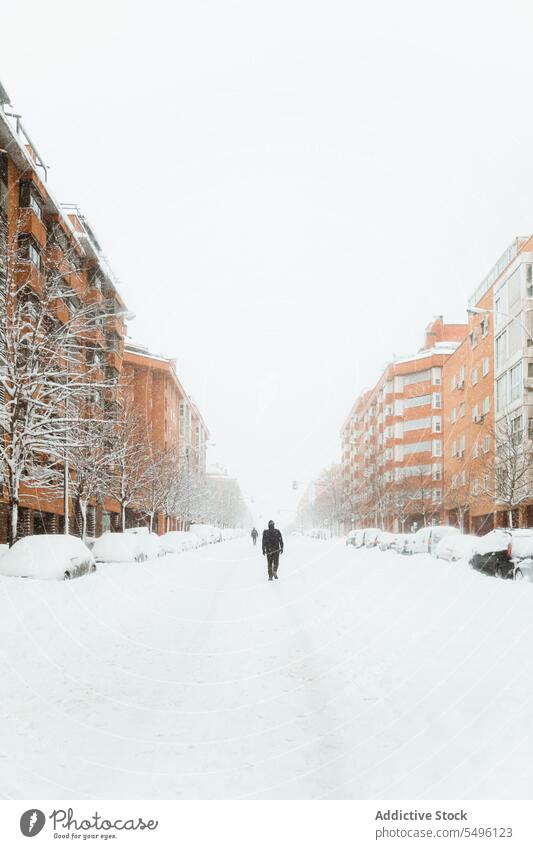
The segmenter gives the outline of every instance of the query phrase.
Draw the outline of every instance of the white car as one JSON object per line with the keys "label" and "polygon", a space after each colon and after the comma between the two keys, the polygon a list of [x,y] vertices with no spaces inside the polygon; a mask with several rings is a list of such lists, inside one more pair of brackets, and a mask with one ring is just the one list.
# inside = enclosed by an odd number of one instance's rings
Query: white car
{"label": "white car", "polygon": [[166,553],[179,553],[192,550],[198,548],[200,544],[200,538],[196,535],[190,532],[182,531],[170,531],[163,535],[159,539],[160,543]]}
{"label": "white car", "polygon": [[214,526],[206,524],[197,523],[197,524],[190,524],[190,532],[198,537],[203,545],[210,544],[222,541],[222,531],[218,528]]}
{"label": "white car", "polygon": [[377,541],[377,545],[381,551],[385,551],[391,548],[395,540],[396,536],[395,534],[387,532],[383,532],[378,535]]}
{"label": "white car", "polygon": [[410,554],[425,553],[434,554],[435,549],[440,540],[449,535],[459,534],[459,529],[451,526],[445,526],[436,525],[424,527],[420,529],[414,534],[410,550]]}
{"label": "white car", "polygon": [[78,537],[58,534],[46,534],[44,535],[31,535],[18,540],[0,559],[0,574],[9,576],[53,580],[68,580],[96,571],[95,559],[91,551]]}
{"label": "white car", "polygon": [[95,541],[92,551],[97,562],[142,562],[165,554],[164,548],[159,541],[159,537],[155,534],[135,533],[117,533],[107,531]]}
{"label": "white car", "polygon": [[455,534],[445,536],[436,546],[434,555],[438,558],[453,562],[464,559],[469,560],[479,539],[475,535]]}

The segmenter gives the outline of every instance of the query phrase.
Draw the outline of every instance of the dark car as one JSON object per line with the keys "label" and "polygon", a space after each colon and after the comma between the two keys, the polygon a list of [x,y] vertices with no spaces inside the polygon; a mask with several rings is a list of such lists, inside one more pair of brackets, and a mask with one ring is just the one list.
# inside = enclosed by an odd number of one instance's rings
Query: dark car
{"label": "dark car", "polygon": [[481,537],[475,545],[469,562],[473,568],[485,574],[497,577],[508,578],[514,578],[515,564],[533,553],[533,528],[529,529],[496,529]]}

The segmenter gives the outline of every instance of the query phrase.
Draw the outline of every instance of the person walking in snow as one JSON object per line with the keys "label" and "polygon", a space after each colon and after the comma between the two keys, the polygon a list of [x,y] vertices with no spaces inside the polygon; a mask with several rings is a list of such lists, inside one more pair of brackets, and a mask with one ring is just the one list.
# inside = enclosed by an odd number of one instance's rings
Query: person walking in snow
{"label": "person walking in snow", "polygon": [[263,531],[262,544],[263,555],[267,556],[268,574],[268,580],[279,579],[277,574],[279,563],[279,557],[284,548],[283,539],[281,533],[274,525],[274,521],[270,520],[268,523],[268,528]]}
{"label": "person walking in snow", "polygon": [[251,536],[253,541],[253,545],[255,546],[257,541],[258,536],[258,532],[254,527],[251,532]]}

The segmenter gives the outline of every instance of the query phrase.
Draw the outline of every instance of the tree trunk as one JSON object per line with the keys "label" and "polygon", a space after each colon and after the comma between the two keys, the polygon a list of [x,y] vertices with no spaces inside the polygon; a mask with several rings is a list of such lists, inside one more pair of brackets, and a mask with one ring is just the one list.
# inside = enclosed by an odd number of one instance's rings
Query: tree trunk
{"label": "tree trunk", "polygon": [[9,545],[10,547],[16,542],[17,538],[18,514],[18,506],[19,508],[18,498],[12,498],[10,506],[10,530]]}
{"label": "tree trunk", "polygon": [[87,525],[87,500],[80,498],[79,501],[79,507],[82,523],[82,539],[84,543],[86,539]]}
{"label": "tree trunk", "polygon": [[126,528],[126,519],[125,514],[126,506],[124,502],[122,502],[121,505],[121,531],[124,532]]}
{"label": "tree trunk", "polygon": [[151,534],[153,531],[153,524],[154,514],[155,513],[151,512],[149,514],[149,533]]}
{"label": "tree trunk", "polygon": [[508,510],[508,527],[511,528],[513,527],[513,515],[512,510],[510,507]]}

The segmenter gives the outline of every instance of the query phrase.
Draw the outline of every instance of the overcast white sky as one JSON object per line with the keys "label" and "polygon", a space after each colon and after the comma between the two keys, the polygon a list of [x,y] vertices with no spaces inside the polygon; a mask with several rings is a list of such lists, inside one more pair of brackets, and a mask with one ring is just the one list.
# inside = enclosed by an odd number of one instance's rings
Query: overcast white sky
{"label": "overcast white sky", "polygon": [[201,408],[216,443],[212,458],[223,462],[268,514],[289,508],[291,480],[307,481],[339,455],[338,431],[358,391],[374,381],[393,353],[404,354],[420,347],[424,327],[435,314],[462,321],[467,297],[514,236],[533,232],[533,9],[529,2],[478,2],[290,0],[208,0],[80,3],[27,1],[2,5],[0,78],[50,169],[50,186],[59,200],[78,203],[87,214],[119,278],[128,306],[138,314],[129,331],[135,340],[177,360],[180,377]]}

